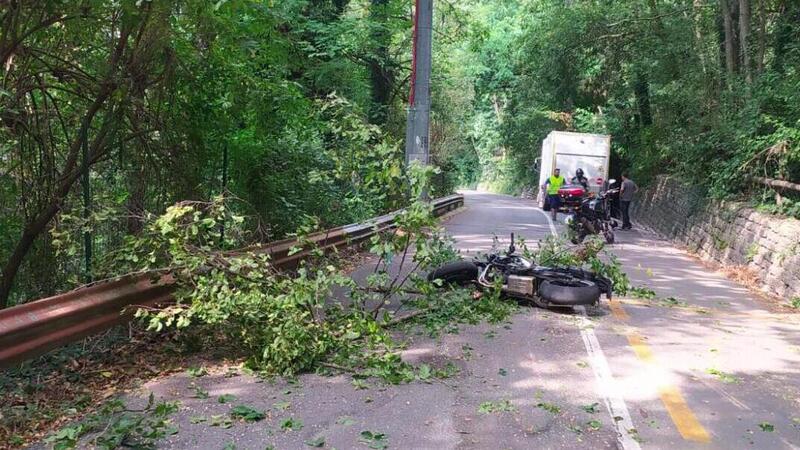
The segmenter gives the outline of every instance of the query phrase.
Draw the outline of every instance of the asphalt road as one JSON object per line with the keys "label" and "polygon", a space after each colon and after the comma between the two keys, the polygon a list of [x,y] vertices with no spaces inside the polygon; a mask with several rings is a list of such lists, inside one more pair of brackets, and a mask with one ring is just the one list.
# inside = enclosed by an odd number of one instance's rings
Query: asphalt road
{"label": "asphalt road", "polygon": [[[161,447],[219,449],[232,442],[239,449],[309,449],[305,442],[322,436],[326,448],[369,448],[359,439],[362,430],[385,434],[388,448],[404,449],[661,448],[680,449],[703,448],[798,448],[800,444],[800,323],[798,316],[774,311],[768,304],[666,243],[639,231],[618,232],[618,242],[612,249],[636,284],[652,287],[660,298],[652,301],[620,299],[604,305],[599,315],[588,317],[524,307],[508,324],[461,327],[458,334],[446,334],[437,339],[411,335],[404,359],[439,367],[449,362],[461,369],[452,379],[387,387],[371,380],[367,389],[356,389],[348,376],[325,377],[304,374],[294,385],[283,381],[265,382],[242,375],[228,377],[218,371],[200,379],[179,375],[146,384],[141,391],[183,404],[174,421],[181,431],[163,442]],[[445,225],[465,253],[490,250],[494,236],[505,242],[512,231],[532,244],[559,229],[529,200],[467,191],[465,209],[447,219]],[[237,423],[227,429],[191,419],[227,413],[232,405],[214,401],[221,394],[237,395],[237,403],[269,411],[266,420],[252,424]],[[478,412],[482,402],[506,402],[514,411],[486,414]],[[282,432],[280,424],[291,417],[304,423],[300,430]],[[210,393],[210,399],[194,399],[192,382]]]}

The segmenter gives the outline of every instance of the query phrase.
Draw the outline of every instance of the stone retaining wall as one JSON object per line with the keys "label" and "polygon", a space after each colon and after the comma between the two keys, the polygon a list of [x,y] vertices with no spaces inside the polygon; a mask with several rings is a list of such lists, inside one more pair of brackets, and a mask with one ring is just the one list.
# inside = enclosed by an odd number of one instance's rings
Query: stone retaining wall
{"label": "stone retaining wall", "polygon": [[683,246],[705,259],[725,265],[746,266],[759,277],[764,292],[789,300],[800,299],[800,220],[783,218],[758,212],[740,203],[712,201],[706,200],[702,192],[688,188],[675,179],[667,176],[660,176],[651,187],[640,191],[631,207],[632,217],[634,221]]}

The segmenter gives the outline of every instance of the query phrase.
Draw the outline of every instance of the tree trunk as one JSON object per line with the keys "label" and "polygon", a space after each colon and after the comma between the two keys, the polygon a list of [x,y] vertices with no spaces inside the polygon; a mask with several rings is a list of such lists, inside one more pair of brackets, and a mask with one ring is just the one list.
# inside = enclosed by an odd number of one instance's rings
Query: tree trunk
{"label": "tree trunk", "polygon": [[372,28],[371,37],[374,46],[374,53],[369,61],[369,67],[372,95],[372,103],[369,116],[370,121],[375,124],[385,124],[388,118],[388,109],[392,94],[393,76],[387,64],[389,60],[389,47],[391,39],[391,34],[388,28],[388,9],[389,0],[371,0],[370,11],[371,24]]}
{"label": "tree trunk", "polygon": [[750,56],[748,41],[750,32],[750,7],[749,0],[739,0],[739,36],[742,70],[748,83],[752,83],[752,76]]}
{"label": "tree trunk", "polygon": [[763,73],[766,44],[766,13],[765,0],[758,0],[759,11],[758,16],[757,54],[756,55],[756,70],[758,74]]}
{"label": "tree trunk", "polygon": [[48,224],[60,210],[62,202],[82,172],[76,169],[73,174],[62,180],[50,203],[38,213],[36,217],[26,225],[21,236],[8,260],[3,267],[0,282],[0,309],[7,307],[14,280],[27,254],[36,240],[45,230]]}
{"label": "tree trunk", "polygon": [[737,51],[736,38],[732,14],[728,0],[720,0],[721,10],[723,18],[724,34],[725,54],[726,70],[729,76],[733,76],[737,71]]}
{"label": "tree trunk", "polygon": [[[110,69],[105,79],[100,82],[101,87],[95,99],[88,108],[81,123],[81,128],[74,138],[68,151],[61,177],[58,181],[56,187],[44,206],[25,225],[20,238],[2,269],[2,279],[0,279],[0,309],[6,307],[14,284],[14,280],[27,254],[38,237],[46,231],[47,226],[61,209],[63,202],[82,173],[82,167],[77,166],[84,132],[88,133],[93,120],[117,88],[116,79],[117,71],[130,34],[130,28],[123,28],[108,61]],[[109,127],[106,121],[98,132],[91,149],[87,164],[90,168],[100,157],[100,151]]]}
{"label": "tree trunk", "polygon": [[774,33],[774,42],[773,46],[774,52],[774,56],[772,66],[775,71],[783,74],[786,55],[791,51],[794,25],[800,21],[800,7],[795,0],[788,0],[780,3],[779,8],[779,15],[776,21]]}
{"label": "tree trunk", "polygon": [[703,23],[702,18],[703,0],[693,0],[693,23],[695,43],[695,47],[699,62],[700,62],[702,72],[707,74],[707,64],[705,54],[703,35],[702,31]]}
{"label": "tree trunk", "polygon": [[647,127],[652,125],[652,116],[649,98],[649,77],[644,71],[638,70],[635,76],[634,85],[634,92],[638,108],[639,124],[642,127]]}

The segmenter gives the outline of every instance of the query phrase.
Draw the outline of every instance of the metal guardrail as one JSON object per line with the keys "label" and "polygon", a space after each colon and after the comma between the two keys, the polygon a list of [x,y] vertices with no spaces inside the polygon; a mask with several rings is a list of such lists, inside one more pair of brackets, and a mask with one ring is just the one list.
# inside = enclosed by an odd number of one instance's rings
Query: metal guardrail
{"label": "metal guardrail", "polygon": [[[153,306],[170,302],[175,283],[170,275],[149,274],[126,276],[110,281],[87,286],[51,297],[0,310],[0,368],[9,367],[55,348],[130,321],[138,306]],[[310,235],[308,239],[319,247],[328,250],[343,248],[360,243],[378,233],[394,228],[397,211],[364,222],[331,229]],[[290,255],[289,250],[297,244],[296,239],[284,239],[265,246],[245,248],[236,252],[251,251],[269,253],[273,266],[283,269],[296,267],[299,262],[308,255],[307,249]],[[457,194],[433,200],[434,214],[438,216],[463,205],[463,196]]]}

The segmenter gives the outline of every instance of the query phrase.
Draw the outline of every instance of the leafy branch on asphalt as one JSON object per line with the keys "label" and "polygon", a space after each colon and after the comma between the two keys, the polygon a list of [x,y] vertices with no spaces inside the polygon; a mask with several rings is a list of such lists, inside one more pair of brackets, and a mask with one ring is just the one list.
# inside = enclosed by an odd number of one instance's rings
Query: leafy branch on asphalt
{"label": "leafy branch on asphalt", "polygon": [[112,400],[103,405],[100,409],[75,425],[65,426],[44,440],[56,450],[61,450],[75,448],[84,436],[93,435],[87,442],[99,448],[110,450],[122,447],[131,447],[143,449],[153,449],[158,440],[168,435],[178,433],[177,428],[173,426],[168,417],[179,409],[178,402],[169,402],[155,403],[152,392],[144,409],[128,409],[121,399]]}

